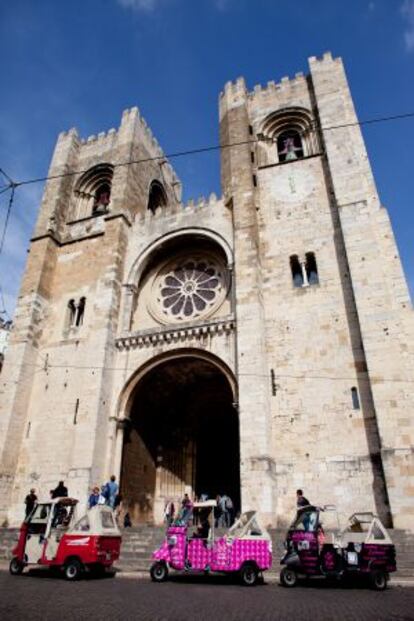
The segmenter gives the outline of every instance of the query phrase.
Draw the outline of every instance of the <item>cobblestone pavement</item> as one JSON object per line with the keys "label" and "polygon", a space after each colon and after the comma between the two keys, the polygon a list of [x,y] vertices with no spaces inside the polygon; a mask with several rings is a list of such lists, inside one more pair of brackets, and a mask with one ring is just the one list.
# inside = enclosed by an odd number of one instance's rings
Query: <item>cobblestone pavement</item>
{"label": "cobblestone pavement", "polygon": [[340,621],[405,621],[414,620],[414,588],[391,586],[384,592],[374,592],[367,589],[347,587],[329,587],[317,580],[289,591],[275,584],[259,585],[253,588],[242,587],[224,577],[178,577],[162,584],[151,583],[149,579],[116,578],[86,579],[71,584],[43,570],[38,570],[14,578],[4,571],[0,571],[0,619],[4,621],[25,619],[63,621],[70,619],[78,621],[98,619],[111,620],[139,620],[158,621],[165,620],[190,621],[253,620],[258,621],[273,620],[299,621],[303,620]]}

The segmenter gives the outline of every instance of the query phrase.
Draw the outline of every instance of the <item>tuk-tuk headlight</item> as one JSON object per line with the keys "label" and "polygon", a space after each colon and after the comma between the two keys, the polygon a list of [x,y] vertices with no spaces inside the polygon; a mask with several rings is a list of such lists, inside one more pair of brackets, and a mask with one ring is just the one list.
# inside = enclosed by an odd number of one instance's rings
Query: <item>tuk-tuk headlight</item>
{"label": "tuk-tuk headlight", "polygon": [[167,539],[167,544],[170,546],[175,546],[177,542],[177,537],[175,536],[169,536]]}

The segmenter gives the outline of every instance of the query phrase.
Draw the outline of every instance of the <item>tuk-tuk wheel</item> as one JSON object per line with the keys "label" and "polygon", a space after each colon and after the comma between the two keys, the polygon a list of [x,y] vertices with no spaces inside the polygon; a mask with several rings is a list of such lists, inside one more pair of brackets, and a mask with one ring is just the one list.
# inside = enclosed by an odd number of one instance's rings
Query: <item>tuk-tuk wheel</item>
{"label": "tuk-tuk wheel", "polygon": [[280,581],[282,585],[282,586],[291,588],[292,587],[296,586],[297,580],[297,576],[296,572],[292,569],[288,567],[284,567],[280,573]]}
{"label": "tuk-tuk wheel", "polygon": [[80,578],[82,571],[82,566],[79,560],[75,559],[71,559],[65,563],[64,570],[64,575],[67,580],[72,581],[78,580]]}
{"label": "tuk-tuk wheel", "polygon": [[370,583],[372,589],[381,591],[387,589],[387,576],[385,572],[381,570],[373,570],[370,575]]}
{"label": "tuk-tuk wheel", "polygon": [[240,577],[241,581],[244,586],[252,586],[256,585],[258,577],[258,572],[257,568],[254,564],[250,563],[246,563],[240,570]]}
{"label": "tuk-tuk wheel", "polygon": [[155,582],[162,582],[167,580],[168,576],[168,570],[167,565],[163,562],[156,562],[151,566],[150,573],[151,579]]}
{"label": "tuk-tuk wheel", "polygon": [[15,575],[20,575],[24,569],[24,565],[18,558],[14,557],[10,562],[9,567],[10,574]]}

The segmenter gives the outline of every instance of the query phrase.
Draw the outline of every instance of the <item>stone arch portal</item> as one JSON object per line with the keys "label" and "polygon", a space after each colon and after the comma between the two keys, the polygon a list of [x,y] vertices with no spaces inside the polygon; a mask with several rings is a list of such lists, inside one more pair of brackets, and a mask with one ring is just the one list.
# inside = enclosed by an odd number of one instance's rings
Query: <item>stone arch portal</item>
{"label": "stone arch portal", "polygon": [[124,434],[121,474],[121,492],[124,504],[128,509],[134,523],[162,523],[164,505],[168,499],[173,499],[176,506],[186,491],[191,497],[207,494],[210,498],[226,493],[233,499],[236,511],[240,508],[239,422],[232,386],[224,370],[207,358],[188,353],[168,358],[152,366],[140,377],[128,399],[128,416]]}

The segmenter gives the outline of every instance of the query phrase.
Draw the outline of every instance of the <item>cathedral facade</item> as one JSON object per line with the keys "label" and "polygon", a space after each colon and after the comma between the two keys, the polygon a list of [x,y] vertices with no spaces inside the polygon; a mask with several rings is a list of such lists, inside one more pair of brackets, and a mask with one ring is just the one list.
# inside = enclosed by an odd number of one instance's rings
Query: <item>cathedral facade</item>
{"label": "cathedral facade", "polygon": [[371,509],[394,527],[414,528],[413,310],[387,213],[380,202],[341,60],[328,54],[309,60],[309,73],[248,91],[243,78],[226,85],[219,98],[222,196],[182,204],[180,181],[137,108],[124,111],[119,129],[81,140],[74,129],[58,136],[22,282],[8,353],[1,376],[0,431],[0,519],[15,525],[23,516],[23,500],[31,486],[44,496],[63,479],[71,494],[85,503],[89,489],[114,474],[120,481],[123,501],[135,522],[161,523],[165,501],[189,495],[230,494],[238,510],[257,509],[268,524],[284,526],[292,517],[297,487],[316,504],[335,504],[342,514]]}

